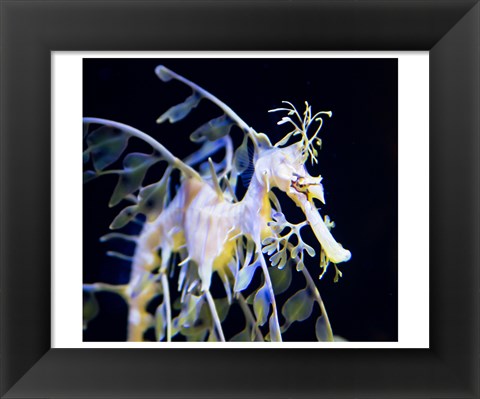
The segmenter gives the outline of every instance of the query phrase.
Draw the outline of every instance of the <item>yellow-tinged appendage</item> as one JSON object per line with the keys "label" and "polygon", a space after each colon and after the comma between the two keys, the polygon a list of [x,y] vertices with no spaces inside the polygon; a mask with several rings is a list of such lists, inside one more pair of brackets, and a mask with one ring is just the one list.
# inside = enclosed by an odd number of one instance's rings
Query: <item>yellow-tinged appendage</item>
{"label": "yellow-tinged appendage", "polygon": [[224,270],[235,255],[235,248],[237,243],[236,239],[231,240],[230,238],[234,237],[235,234],[231,233],[224,246],[223,251],[215,259],[213,263],[213,270],[216,271]]}
{"label": "yellow-tinged appendage", "polygon": [[186,241],[183,231],[180,231],[173,235],[172,239],[173,243],[173,245],[172,249],[174,252],[178,252],[179,248],[185,245]]}
{"label": "yellow-tinged appendage", "polygon": [[268,226],[268,222],[272,221],[271,216],[271,205],[268,194],[267,192],[263,197],[262,202],[262,206],[260,215],[262,220],[261,239],[262,240],[263,240],[268,237],[272,236],[272,232],[270,226]]}

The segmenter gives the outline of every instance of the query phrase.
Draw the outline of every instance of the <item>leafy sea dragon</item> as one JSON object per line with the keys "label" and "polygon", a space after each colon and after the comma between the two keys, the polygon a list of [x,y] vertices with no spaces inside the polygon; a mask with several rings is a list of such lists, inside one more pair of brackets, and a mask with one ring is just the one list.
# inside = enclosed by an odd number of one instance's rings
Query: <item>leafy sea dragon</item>
{"label": "leafy sea dragon", "polygon": [[[129,202],[112,222],[110,229],[119,229],[144,217],[143,227],[139,235],[128,235],[118,232],[107,234],[101,240],[120,239],[134,241],[135,249],[131,261],[131,276],[127,285],[111,285],[104,283],[85,284],[84,325],[97,314],[95,293],[101,291],[115,292],[124,298],[129,307],[127,335],[128,341],[142,341],[147,330],[154,327],[157,340],[171,340],[179,333],[189,340],[226,341],[222,324],[231,306],[237,303],[245,317],[245,328],[230,340],[281,341],[283,332],[295,321],[303,321],[311,316],[314,303],[318,303],[321,313],[316,322],[317,340],[333,341],[333,334],[322,298],[304,262],[304,252],[311,256],[316,255],[314,249],[303,241],[299,230],[309,225],[321,246],[320,265],[324,275],[330,262],[336,266],[336,281],[341,274],[336,265],[350,259],[350,252],[336,242],[330,231],[334,224],[328,217],[322,218],[314,201],[325,202],[321,176],[315,177],[308,174],[305,164],[309,158],[316,163],[321,140],[318,136],[325,116],[331,117],[332,113],[324,111],[313,114],[309,103],[302,116],[290,102],[283,102],[285,106],[271,111],[287,114],[277,123],[290,125],[292,129],[274,146],[266,134],[258,133],[223,102],[191,81],[160,65],[154,71],[163,82],[177,80],[190,87],[193,93],[183,102],[168,109],[157,121],[175,123],[185,118],[203,100],[216,104],[223,114],[202,125],[191,134],[190,139],[202,146],[186,159],[180,160],[154,138],[130,126],[109,120],[87,117],[83,119],[85,141],[84,162],[94,168],[84,171],[84,181],[107,174],[118,174],[118,182],[108,205],[114,206],[123,201]],[[306,221],[293,225],[286,220],[273,188],[283,191],[305,213]],[[286,300],[281,310],[285,322],[281,322],[276,296],[289,288],[292,277],[292,265],[304,275],[306,286]],[[161,161],[168,164],[160,180],[152,184],[141,186],[149,168]],[[153,153],[125,153],[130,138],[141,139],[152,147]],[[217,272],[223,283],[226,297],[213,298],[210,288],[213,272]],[[243,144],[234,152],[230,131],[236,125],[244,134]],[[237,198],[237,184],[239,176],[249,185],[242,199]],[[178,169],[181,176],[176,194],[171,195],[173,183],[172,171]],[[177,299],[173,302],[170,283],[175,275],[178,285]],[[154,313],[146,309],[154,297],[161,300]],[[261,276],[260,286],[253,287],[253,277],[258,268]],[[222,150],[225,155],[219,163],[213,162],[211,157]],[[123,168],[110,169],[120,159]],[[110,252],[109,255],[127,258],[122,254]],[[248,297],[243,296],[246,291],[252,291]]]}

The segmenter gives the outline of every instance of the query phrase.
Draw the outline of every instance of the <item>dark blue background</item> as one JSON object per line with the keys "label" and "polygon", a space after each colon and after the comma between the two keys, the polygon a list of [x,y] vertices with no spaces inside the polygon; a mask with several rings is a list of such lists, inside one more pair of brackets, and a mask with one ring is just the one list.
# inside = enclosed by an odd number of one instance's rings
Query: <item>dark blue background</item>
{"label": "dark blue background", "polygon": [[[337,284],[333,283],[333,266],[320,282],[316,278],[320,272],[317,258],[307,258],[307,266],[318,283],[335,333],[351,341],[396,341],[398,337],[397,237],[398,173],[397,149],[398,123],[397,59],[103,59],[85,59],[84,64],[84,115],[111,119],[131,125],[153,136],[179,157],[188,155],[197,148],[188,142],[188,136],[196,126],[220,114],[214,108],[204,104],[185,123],[156,125],[155,121],[160,114],[189,95],[190,90],[178,82],[163,83],[154,75],[154,67],[162,64],[193,81],[221,99],[257,131],[267,133],[274,142],[283,137],[287,127],[275,125],[281,115],[266,112],[281,105],[282,100],[292,101],[302,111],[304,101],[308,100],[314,111],[333,110],[333,117],[325,120],[320,136],[324,142],[319,154],[319,164],[309,169],[312,175],[322,174],[326,201],[320,213],[328,215],[337,223],[332,235],[346,248],[352,252],[352,260],[339,265],[344,275]],[[115,283],[128,282],[129,264],[104,254],[116,244],[100,244],[97,239],[108,231],[108,226],[120,209],[106,207],[115,184],[115,178],[105,177],[84,185],[84,282],[105,281]],[[84,341],[112,341],[125,339],[125,325],[126,309],[121,300],[104,293],[99,298],[103,311],[84,334]],[[290,340],[315,340],[312,317],[311,322],[295,323],[284,337]],[[241,317],[233,311],[225,324],[227,337],[243,328]],[[286,216],[294,220],[299,217],[297,209],[286,200],[281,202]],[[295,275],[294,291],[304,287],[303,277]],[[315,238],[304,233],[306,240],[318,249]],[[241,131],[232,133],[238,143],[241,138]]]}

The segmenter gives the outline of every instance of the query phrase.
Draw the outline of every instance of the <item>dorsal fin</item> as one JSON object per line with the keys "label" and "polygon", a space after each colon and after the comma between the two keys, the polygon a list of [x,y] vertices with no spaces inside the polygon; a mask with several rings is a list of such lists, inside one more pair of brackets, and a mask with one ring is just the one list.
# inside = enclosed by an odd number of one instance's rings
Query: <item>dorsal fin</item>
{"label": "dorsal fin", "polygon": [[254,166],[254,147],[252,142],[249,139],[247,142],[247,151],[242,151],[244,152],[239,153],[238,162],[242,167],[243,171],[240,174],[242,181],[243,187],[248,188],[255,169]]}

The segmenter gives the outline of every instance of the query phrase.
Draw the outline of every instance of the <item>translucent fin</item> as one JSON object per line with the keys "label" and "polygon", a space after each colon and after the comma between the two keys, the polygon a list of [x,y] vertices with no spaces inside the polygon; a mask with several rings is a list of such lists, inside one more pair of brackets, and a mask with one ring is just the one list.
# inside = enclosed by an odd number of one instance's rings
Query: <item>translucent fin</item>
{"label": "translucent fin", "polygon": [[234,164],[238,174],[241,176],[242,182],[245,188],[249,187],[250,182],[255,170],[254,167],[254,149],[253,145],[249,139],[245,137],[241,145],[235,153],[234,160]]}

